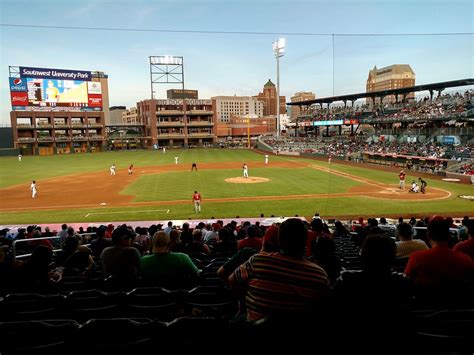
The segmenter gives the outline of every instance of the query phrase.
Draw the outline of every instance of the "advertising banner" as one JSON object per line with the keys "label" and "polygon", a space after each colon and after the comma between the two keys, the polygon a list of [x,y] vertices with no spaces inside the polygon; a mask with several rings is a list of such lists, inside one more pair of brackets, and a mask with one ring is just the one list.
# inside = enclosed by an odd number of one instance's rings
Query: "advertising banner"
{"label": "advertising banner", "polygon": [[28,104],[28,93],[26,92],[11,92],[11,100],[12,106],[27,106]]}
{"label": "advertising banner", "polygon": [[101,83],[99,82],[88,82],[87,85],[88,89],[88,93],[91,94],[100,94],[102,93],[101,88]]}
{"label": "advertising banner", "polygon": [[23,78],[33,78],[50,79],[69,80],[73,80],[92,81],[92,75],[90,71],[70,70],[58,69],[42,68],[24,67],[20,67],[20,76]]}
{"label": "advertising banner", "polygon": [[98,94],[89,94],[88,99],[88,106],[91,107],[102,107],[102,95]]}
{"label": "advertising banner", "polygon": [[323,121],[317,121],[313,122],[313,125],[316,126],[326,126],[337,125],[341,125],[345,122],[342,120],[327,120]]}
{"label": "advertising banner", "polygon": [[27,86],[26,79],[20,78],[14,78],[10,77],[9,79],[10,89],[11,92],[26,92],[27,90]]}

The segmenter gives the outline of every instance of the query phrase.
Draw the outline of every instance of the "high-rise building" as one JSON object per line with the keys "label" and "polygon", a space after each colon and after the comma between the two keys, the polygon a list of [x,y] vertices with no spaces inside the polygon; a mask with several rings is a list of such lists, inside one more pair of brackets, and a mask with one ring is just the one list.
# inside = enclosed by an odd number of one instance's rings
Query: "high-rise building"
{"label": "high-rise building", "polygon": [[[291,102],[299,102],[308,100],[312,100],[316,98],[315,94],[311,92],[297,92],[290,98]],[[294,105],[296,106],[291,106],[291,114],[290,119],[291,121],[295,121],[297,117],[301,114],[301,110],[300,106]]]}
{"label": "high-rise building", "polygon": [[122,117],[123,113],[127,111],[125,106],[113,106],[109,108],[109,124],[107,125],[119,125],[123,123]]}
{"label": "high-rise building", "polygon": [[218,96],[210,98],[213,102],[213,106],[217,108],[214,114],[217,122],[230,122],[231,116],[242,116],[255,115],[261,118],[264,114],[264,103],[253,98],[248,96]]}
{"label": "high-rise building", "polygon": [[[366,92],[370,92],[411,87],[415,85],[415,80],[416,76],[409,64],[396,64],[379,69],[375,66],[369,73],[366,85]],[[383,98],[383,103],[392,103],[397,101],[395,95],[389,95]],[[414,93],[411,93],[406,96],[407,99],[414,99]],[[376,103],[380,103],[380,101],[376,101]]]}
{"label": "high-rise building", "polygon": [[[277,112],[276,105],[276,98],[277,92],[275,84],[269,79],[267,83],[264,86],[263,91],[253,98],[264,103],[264,109],[263,116],[276,116]],[[280,110],[280,114],[286,114],[286,96],[279,96]]]}
{"label": "high-rise building", "polygon": [[125,124],[140,124],[140,122],[138,118],[137,109],[136,107],[131,107],[131,108],[122,113],[122,122]]}

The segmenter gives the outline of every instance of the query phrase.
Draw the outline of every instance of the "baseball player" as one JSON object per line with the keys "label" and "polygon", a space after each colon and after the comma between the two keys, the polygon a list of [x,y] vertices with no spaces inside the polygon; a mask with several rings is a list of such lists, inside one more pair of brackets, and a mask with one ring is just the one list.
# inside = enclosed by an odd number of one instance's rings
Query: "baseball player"
{"label": "baseball player", "polygon": [[33,180],[30,186],[30,189],[32,193],[32,198],[35,198],[37,193],[36,183],[35,180]]}
{"label": "baseball player", "polygon": [[167,147],[163,146],[162,151],[164,153],[166,153],[166,148]]}
{"label": "baseball player", "polygon": [[133,173],[133,164],[131,164],[128,169],[128,175],[132,175]]}
{"label": "baseball player", "polygon": [[110,175],[116,175],[116,168],[115,164],[112,164],[110,168]]}
{"label": "baseball player", "polygon": [[243,168],[243,176],[244,178],[248,178],[248,168],[247,164],[244,163]]}
{"label": "baseball player", "polygon": [[197,172],[197,167],[196,163],[193,162],[192,165],[191,171],[196,170]]}
{"label": "baseball player", "polygon": [[22,154],[19,154],[18,157],[18,161],[21,162],[22,160]]}
{"label": "baseball player", "polygon": [[175,161],[176,166],[178,163],[179,157],[177,156],[174,157]]}
{"label": "baseball player", "polygon": [[195,213],[201,212],[201,195],[196,191],[195,191],[192,197],[193,203],[194,203]]}
{"label": "baseball player", "polygon": [[265,165],[269,164],[268,163],[269,158],[268,154],[265,154]]}
{"label": "baseball player", "polygon": [[423,180],[420,176],[419,179],[418,179],[421,185],[420,188],[421,191],[424,195],[426,192],[426,188],[427,184],[425,180]]}
{"label": "baseball player", "polygon": [[405,179],[406,175],[404,171],[405,170],[401,170],[399,174],[399,188],[402,190],[404,190],[405,184]]}

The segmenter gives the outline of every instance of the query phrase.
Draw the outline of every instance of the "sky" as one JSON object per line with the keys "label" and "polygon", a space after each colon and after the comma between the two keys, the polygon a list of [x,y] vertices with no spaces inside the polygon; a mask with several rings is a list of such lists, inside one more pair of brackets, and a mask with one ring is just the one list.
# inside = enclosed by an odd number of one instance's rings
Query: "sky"
{"label": "sky", "polygon": [[[364,92],[368,73],[375,65],[379,68],[393,64],[410,64],[416,75],[416,84],[422,84],[474,77],[474,2],[467,0],[432,0],[428,1],[408,0],[283,1],[277,0],[210,0],[206,1],[192,0],[116,0],[112,1],[92,0],[87,1],[69,0],[1,0],[0,5],[0,125],[9,124],[10,100],[8,78],[10,66],[20,66],[97,71],[108,73],[110,106],[135,106],[136,102],[150,97],[150,72],[148,57],[152,55],[175,55],[184,57],[185,88],[199,90],[199,97],[204,99],[219,95],[258,95],[269,78],[276,84],[276,63],[271,44],[280,37],[286,38],[286,51],[280,62],[280,91],[288,99],[298,91],[312,91],[319,97]],[[129,31],[75,30],[71,29],[14,27],[9,25],[25,25],[123,29]],[[386,34],[410,34],[415,33],[467,33],[467,35],[443,36],[431,35],[425,36],[381,35]],[[181,88],[176,85],[161,85],[156,94],[157,98],[166,98],[166,89]],[[259,32],[254,34],[193,33],[174,31]],[[168,32],[151,31],[140,32],[132,29],[163,30]],[[361,36],[355,34],[378,34]]]}

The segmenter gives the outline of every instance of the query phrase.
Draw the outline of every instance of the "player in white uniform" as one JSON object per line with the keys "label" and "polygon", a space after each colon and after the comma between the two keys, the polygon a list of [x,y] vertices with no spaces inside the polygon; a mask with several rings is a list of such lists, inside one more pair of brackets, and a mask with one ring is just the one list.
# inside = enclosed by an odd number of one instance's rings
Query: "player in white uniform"
{"label": "player in white uniform", "polygon": [[164,153],[166,153],[166,147],[163,146],[162,151]]}
{"label": "player in white uniform", "polygon": [[110,175],[116,175],[116,169],[115,164],[112,164],[111,168],[110,166]]}
{"label": "player in white uniform", "polygon": [[244,163],[243,168],[243,176],[244,178],[248,178],[248,168],[247,164]]}
{"label": "player in white uniform", "polygon": [[175,161],[176,166],[178,163],[179,157],[177,156],[174,157]]}
{"label": "player in white uniform", "polygon": [[269,157],[267,153],[265,156],[265,165],[269,164],[268,163]]}
{"label": "player in white uniform", "polygon": [[30,186],[30,189],[32,193],[32,198],[35,198],[37,193],[36,183],[35,180],[33,180]]}
{"label": "player in white uniform", "polygon": [[22,154],[19,154],[18,157],[18,161],[21,162],[22,160]]}

